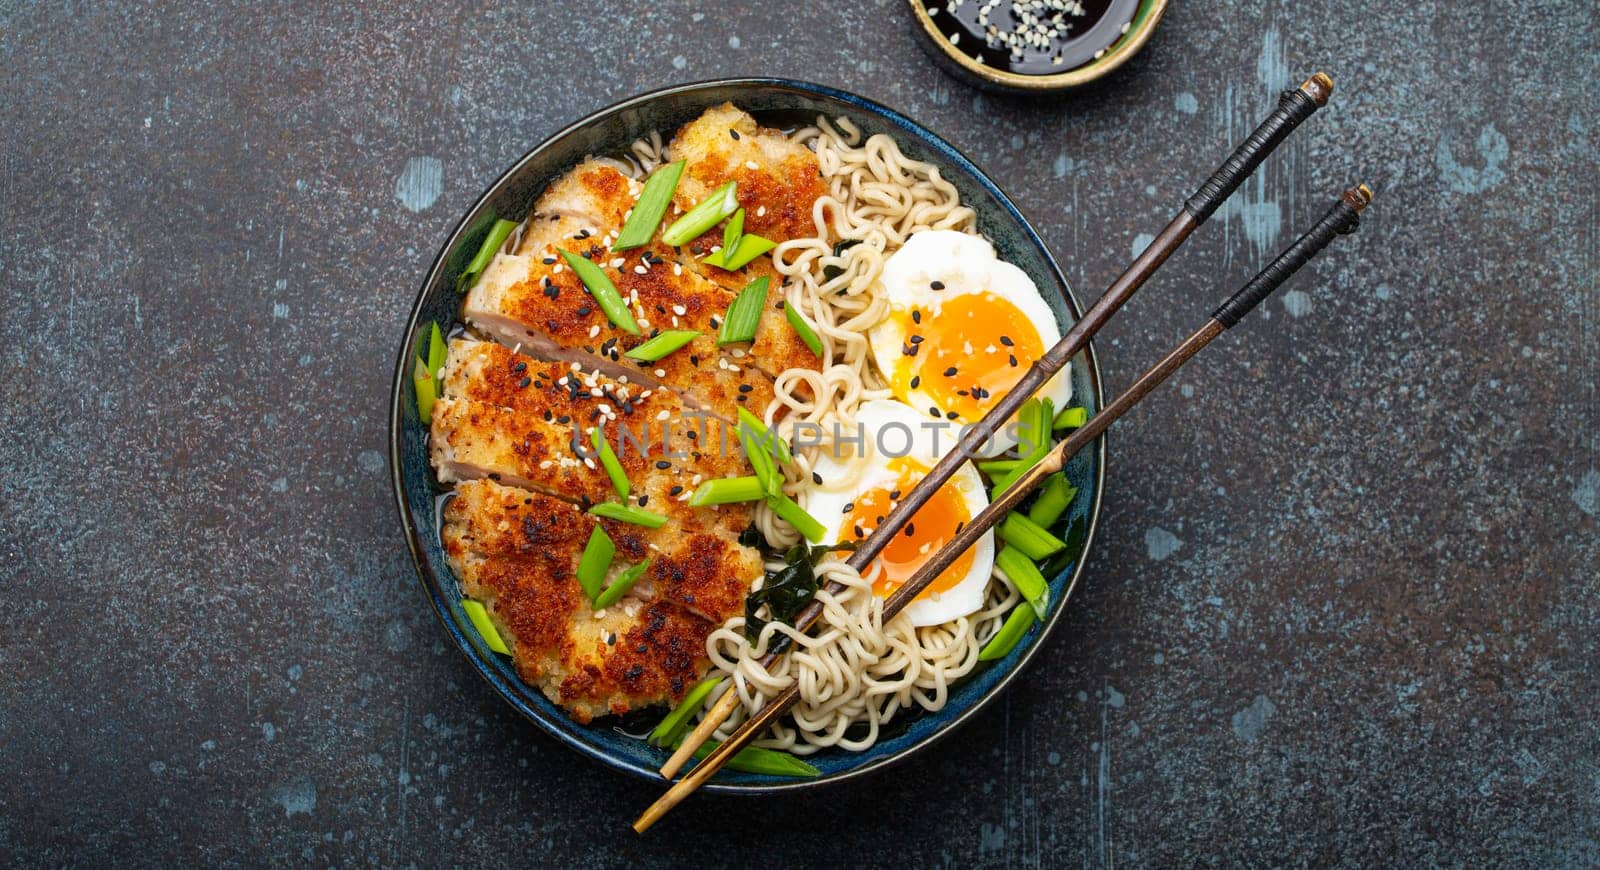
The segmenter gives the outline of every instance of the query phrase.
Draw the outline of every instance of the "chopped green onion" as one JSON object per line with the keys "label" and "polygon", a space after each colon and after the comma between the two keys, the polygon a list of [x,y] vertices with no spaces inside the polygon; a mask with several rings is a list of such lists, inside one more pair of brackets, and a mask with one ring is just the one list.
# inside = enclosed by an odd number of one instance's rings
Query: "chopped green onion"
{"label": "chopped green onion", "polygon": [[764,306],[769,283],[768,276],[761,276],[745,287],[730,306],[724,317],[718,340],[719,345],[753,340],[757,331]]}
{"label": "chopped green onion", "polygon": [[1066,543],[1032,521],[1025,515],[1019,512],[1012,512],[1002,521],[999,531],[1000,537],[1030,559],[1039,560],[1051,555],[1065,548]]}
{"label": "chopped green onion", "polygon": [[447,359],[448,351],[440,328],[437,322],[433,322],[431,327],[426,358],[429,371],[437,379]]}
{"label": "chopped green onion", "polygon": [[686,330],[665,330],[640,345],[628,351],[623,355],[629,358],[642,361],[657,361],[682,348],[700,335],[698,331]]}
{"label": "chopped green onion", "polygon": [[591,428],[591,439],[599,456],[600,462],[611,481],[620,498],[626,499],[630,493],[630,482],[615,453],[608,442],[604,439],[602,427]]}
{"label": "chopped green onion", "polygon": [[703,705],[710,693],[721,680],[721,676],[711,676],[702,680],[689,690],[680,704],[669,713],[656,727],[647,738],[648,743],[657,746],[678,745],[687,729],[689,720]]}
{"label": "chopped green onion", "polygon": [[1065,408],[1054,418],[1053,429],[1074,428],[1082,428],[1088,420],[1088,413],[1086,407],[1079,406]]}
{"label": "chopped green onion", "polygon": [[600,592],[602,583],[615,554],[615,545],[601,526],[597,524],[592,531],[581,557],[576,574],[582,588],[592,602]]}
{"label": "chopped green onion", "polygon": [[695,507],[752,501],[762,499],[766,493],[760,478],[755,476],[724,478],[707,480],[700,485],[689,500],[688,505]]}
{"label": "chopped green onion", "polygon": [[1048,477],[1038,497],[1028,511],[1028,518],[1040,526],[1046,528],[1052,527],[1073,501],[1077,491],[1060,472]]}
{"label": "chopped green onion", "polygon": [[772,451],[776,458],[785,463],[793,463],[793,457],[786,442],[769,431],[762,420],[744,407],[738,407],[737,414],[742,428],[749,428],[759,437],[763,445]]}
{"label": "chopped green onion", "polygon": [[650,566],[653,558],[633,566],[622,573],[594,600],[593,609],[598,612],[615,603],[634,586],[636,582]]}
{"label": "chopped green onion", "polygon": [[774,496],[781,494],[784,477],[778,470],[770,453],[758,440],[758,436],[742,425],[738,432],[742,448],[765,495]]}
{"label": "chopped green onion", "polygon": [[561,255],[578,276],[588,291],[613,325],[633,335],[640,335],[641,331],[626,303],[610,279],[601,268],[586,258],[563,249]]}
{"label": "chopped green onion", "polygon": [[[747,746],[732,756],[725,765],[729,769],[765,775],[813,778],[821,774],[818,769],[789,753],[752,746]],[[708,740],[694,752],[695,759],[703,759],[721,743],[715,740]],[[673,749],[681,744],[681,740],[675,743]]]}
{"label": "chopped green onion", "polygon": [[685,164],[685,160],[678,160],[657,168],[648,178],[633,209],[617,238],[611,246],[611,251],[622,251],[647,245],[662,221],[680,179]]}
{"label": "chopped green onion", "polygon": [[422,359],[416,359],[413,374],[413,384],[416,398],[419,420],[426,425],[431,422],[431,413],[437,397],[437,382]]}
{"label": "chopped green onion", "polygon": [[766,502],[776,515],[788,522],[808,540],[814,543],[820,542],[827,532],[823,525],[787,496],[782,494],[768,497]]}
{"label": "chopped green onion", "polygon": [[997,480],[1001,477],[1014,471],[1023,464],[1021,459],[1003,459],[999,460],[981,461],[976,463],[978,470],[991,478]]}
{"label": "chopped green onion", "polygon": [[739,208],[736,181],[730,181],[708,194],[706,198],[668,227],[662,236],[662,242],[673,247],[679,247],[694,239],[734,213]]}
{"label": "chopped green onion", "polygon": [[1008,546],[1002,548],[996,557],[996,564],[1000,568],[1029,603],[1040,619],[1045,617],[1049,602],[1049,587],[1046,579],[1033,561],[1013,547]]}
{"label": "chopped green onion", "polygon": [[667,522],[666,516],[632,506],[614,502],[603,502],[595,505],[588,510],[588,514],[650,528],[659,528]]}
{"label": "chopped green onion", "polygon": [[485,607],[478,601],[471,599],[462,599],[461,605],[475,629],[483,639],[490,650],[497,653],[510,655],[510,651],[489,616]]}
{"label": "chopped green onion", "polygon": [[815,331],[798,312],[793,304],[785,304],[785,315],[792,328],[811,351],[820,357],[823,353],[823,344]]}
{"label": "chopped green onion", "polygon": [[701,260],[704,264],[718,267],[728,271],[733,271],[743,267],[761,255],[770,251],[777,246],[776,242],[756,234],[745,234],[740,238],[735,249],[722,248]]}
{"label": "chopped green onion", "polygon": [[991,661],[1003,658],[1009,654],[1036,620],[1036,615],[1032,606],[1016,606],[1000,629],[981,649],[979,655],[979,661]]}
{"label": "chopped green onion", "polygon": [[725,226],[722,246],[719,252],[729,252],[723,256],[724,261],[732,252],[736,251],[743,235],[743,229],[745,221],[745,212],[744,208],[738,208]]}
{"label": "chopped green onion", "polygon": [[512,231],[518,226],[517,222],[498,218],[491,227],[480,248],[458,279],[456,292],[463,292],[474,286],[481,275]]}
{"label": "chopped green onion", "polygon": [[1029,470],[1046,456],[1051,448],[1050,425],[1053,414],[1053,402],[1047,399],[1031,399],[1025,403],[1019,413],[1019,439],[1025,439],[1029,444],[1029,451],[1021,458],[1020,463],[1015,469],[996,480],[991,490],[991,498],[996,499],[1025,475]]}

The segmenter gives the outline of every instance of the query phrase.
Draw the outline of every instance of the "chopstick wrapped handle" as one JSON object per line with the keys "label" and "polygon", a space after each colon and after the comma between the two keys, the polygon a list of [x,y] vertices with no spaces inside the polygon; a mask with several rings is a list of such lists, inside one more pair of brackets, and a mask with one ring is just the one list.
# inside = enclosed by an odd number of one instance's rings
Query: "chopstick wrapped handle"
{"label": "chopstick wrapped handle", "polygon": [[1212,317],[1225,327],[1232,327],[1287,280],[1292,275],[1319,253],[1337,236],[1354,232],[1359,227],[1359,213],[1372,199],[1371,189],[1363,184],[1345,191],[1340,198],[1316,224],[1216,310]]}
{"label": "chopstick wrapped handle", "polygon": [[1185,203],[1185,208],[1199,224],[1208,219],[1277,146],[1300,124],[1327,102],[1333,87],[1332,79],[1324,73],[1318,72],[1295,89],[1284,91],[1280,96],[1278,106],[1227,159],[1223,164]]}

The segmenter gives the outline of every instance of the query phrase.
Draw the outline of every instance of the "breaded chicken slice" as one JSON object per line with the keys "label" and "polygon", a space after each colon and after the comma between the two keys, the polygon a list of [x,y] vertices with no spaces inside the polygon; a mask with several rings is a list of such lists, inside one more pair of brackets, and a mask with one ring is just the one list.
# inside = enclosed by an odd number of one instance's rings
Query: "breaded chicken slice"
{"label": "breaded chicken slice", "polygon": [[441,378],[441,396],[433,408],[431,452],[439,479],[445,483],[488,477],[587,504],[616,500],[615,486],[593,450],[592,429],[600,428],[630,483],[629,503],[664,515],[737,533],[749,525],[748,505],[690,508],[686,498],[703,480],[751,473],[739,446],[737,430],[719,419],[687,407],[669,392],[615,382],[598,374],[577,372],[562,364],[538,361],[491,342],[453,339]]}
{"label": "breaded chicken slice", "polygon": [[[701,615],[679,606],[665,591],[678,576],[705,573],[713,557],[704,549],[714,536],[689,537],[670,545],[671,552],[653,552],[652,569],[618,602],[596,613],[576,578],[576,567],[594,522],[571,503],[485,481],[463,483],[444,508],[441,535],[446,555],[467,595],[484,603],[508,644],[518,673],[585,724],[597,716],[676,702],[706,672],[705,639],[718,623],[739,610],[752,574],[741,574],[753,565],[759,571],[759,559],[724,547],[731,559],[716,564],[718,589],[684,585],[677,597],[693,596],[700,604]],[[622,560],[640,561],[619,545],[619,559],[611,574],[620,573]]]}
{"label": "breaded chicken slice", "polygon": [[670,158],[686,160],[685,170],[673,197],[679,208],[686,211],[728,180],[737,181],[738,200],[746,210],[744,230],[779,242],[817,235],[812,211],[817,200],[827,192],[816,155],[805,146],[788,138],[782,131],[759,127],[752,116],[729,103],[711,108],[679,130],[669,147]]}

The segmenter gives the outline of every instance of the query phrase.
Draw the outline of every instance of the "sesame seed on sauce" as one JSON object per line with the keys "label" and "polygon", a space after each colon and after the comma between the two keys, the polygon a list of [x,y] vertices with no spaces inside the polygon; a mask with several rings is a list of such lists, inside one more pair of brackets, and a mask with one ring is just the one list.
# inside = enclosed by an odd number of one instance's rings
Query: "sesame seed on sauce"
{"label": "sesame seed on sauce", "polygon": [[1004,345],[1008,347],[1014,346],[1014,342],[1009,336],[1003,335],[1000,338],[1000,342]]}
{"label": "sesame seed on sauce", "polygon": [[916,376],[913,376],[910,382],[910,386],[913,390],[920,386],[921,380],[920,375]]}
{"label": "sesame seed on sauce", "polygon": [[924,336],[920,335],[911,335],[908,340],[912,344],[920,344],[925,340]]}
{"label": "sesame seed on sauce", "polygon": [[960,416],[956,411],[950,411],[945,414],[945,417],[949,420],[955,420]]}
{"label": "sesame seed on sauce", "polygon": [[922,315],[920,310],[914,309],[911,314],[912,319],[915,324],[920,324],[922,320]]}
{"label": "sesame seed on sauce", "polygon": [[932,417],[936,419],[943,417],[943,415],[940,411],[936,406],[929,406],[929,412]]}
{"label": "sesame seed on sauce", "polygon": [[907,523],[906,527],[904,528],[903,533],[908,537],[914,536],[915,530],[914,523]]}
{"label": "sesame seed on sauce", "polygon": [[943,377],[955,377],[958,373],[957,367],[952,366],[945,369],[943,373]]}
{"label": "sesame seed on sauce", "polygon": [[1010,367],[1017,367],[1019,364],[1017,358],[1013,355],[1008,355],[1008,363]]}
{"label": "sesame seed on sauce", "polygon": [[916,344],[903,345],[902,352],[904,356],[916,357],[918,350],[918,345]]}

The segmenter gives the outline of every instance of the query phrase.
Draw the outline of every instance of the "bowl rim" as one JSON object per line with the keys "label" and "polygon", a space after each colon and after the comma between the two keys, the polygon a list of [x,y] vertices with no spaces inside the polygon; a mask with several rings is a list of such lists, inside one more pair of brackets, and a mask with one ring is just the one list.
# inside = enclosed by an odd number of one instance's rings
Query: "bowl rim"
{"label": "bowl rim", "polygon": [[1141,50],[1153,34],[1162,18],[1169,0],[1142,0],[1136,9],[1134,21],[1138,27],[1119,37],[1102,56],[1071,70],[1047,75],[1027,75],[1000,70],[975,61],[967,54],[956,49],[936,26],[925,8],[925,0],[906,0],[920,27],[921,35],[932,43],[944,57],[955,63],[968,73],[987,81],[1023,92],[1041,93],[1062,91],[1098,80],[1123,65]]}
{"label": "bowl rim", "polygon": [[[1084,310],[1047,245],[1029,221],[984,170],[949,142],[900,112],[849,91],[800,80],[775,77],[734,77],[682,83],[641,93],[596,110],[546,136],[499,175],[463,214],[436,254],[416,294],[400,340],[390,391],[388,454],[391,485],[413,569],[437,619],[473,669],[507,704],[558,742],[610,768],[658,783],[664,783],[658,772],[613,755],[545,721],[544,714],[521,699],[506,679],[482,659],[441,593],[444,584],[423,554],[422,530],[407,503],[402,460],[406,407],[406,383],[410,374],[411,337],[416,334],[429,291],[447,267],[450,253],[497,193],[548,147],[603,119],[667,97],[707,90],[731,88],[788,90],[831,99],[877,117],[928,146],[953,167],[964,172],[998,203],[1042,258],[1074,320],[1082,318]],[[1094,443],[1095,471],[1082,548],[1057,604],[1041,626],[1039,635],[993,686],[923,740],[849,770],[804,780],[752,783],[708,783],[700,790],[728,794],[758,795],[814,788],[850,780],[901,763],[971,720],[1001,694],[1030,663],[1057,626],[1085,570],[1098,528],[1106,473],[1107,441],[1104,433]],[[1103,381],[1092,340],[1081,353],[1097,407],[1103,407]]]}

